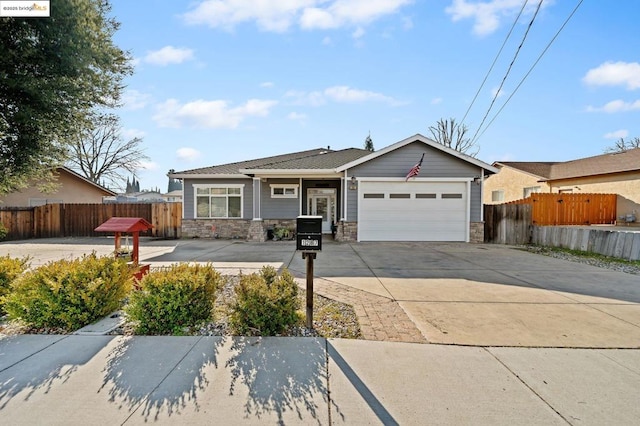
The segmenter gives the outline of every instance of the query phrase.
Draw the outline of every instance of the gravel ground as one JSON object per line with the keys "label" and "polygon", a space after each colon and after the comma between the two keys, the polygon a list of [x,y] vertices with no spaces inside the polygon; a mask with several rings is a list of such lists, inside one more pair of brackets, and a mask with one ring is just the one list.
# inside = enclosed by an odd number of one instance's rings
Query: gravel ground
{"label": "gravel ground", "polygon": [[618,260],[614,258],[600,257],[592,257],[581,255],[576,255],[568,252],[555,250],[549,247],[535,246],[524,246],[523,249],[529,252],[565,260],[618,271],[626,273],[640,275],[640,262],[627,262]]}

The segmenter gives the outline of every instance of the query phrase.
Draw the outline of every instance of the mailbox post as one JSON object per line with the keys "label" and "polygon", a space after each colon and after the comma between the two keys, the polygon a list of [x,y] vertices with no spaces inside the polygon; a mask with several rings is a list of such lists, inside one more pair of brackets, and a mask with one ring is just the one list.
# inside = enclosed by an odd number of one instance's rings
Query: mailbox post
{"label": "mailbox post", "polygon": [[322,250],[322,216],[315,216],[304,215],[297,218],[296,242],[296,249],[302,252],[302,258],[306,260],[306,324],[308,329],[313,329],[313,278],[314,272],[313,263],[318,251]]}

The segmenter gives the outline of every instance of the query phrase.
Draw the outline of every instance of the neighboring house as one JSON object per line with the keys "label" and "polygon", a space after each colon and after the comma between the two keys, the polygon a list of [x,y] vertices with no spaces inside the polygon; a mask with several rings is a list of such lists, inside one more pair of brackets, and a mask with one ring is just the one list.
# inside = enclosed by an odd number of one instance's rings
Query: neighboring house
{"label": "neighboring house", "polygon": [[[168,177],[183,179],[183,236],[238,238],[264,242],[268,230],[278,226],[294,229],[298,215],[322,215],[324,233],[331,233],[333,224],[337,241],[483,241],[482,182],[485,176],[498,172],[493,166],[444,146],[419,134],[374,152],[353,148],[335,151],[323,148],[216,166],[170,173]],[[409,171],[425,154],[419,175],[406,180]]]}
{"label": "neighboring house", "polygon": [[486,180],[484,187],[484,196],[486,204],[497,204],[525,198],[532,192],[561,193],[614,193],[619,195],[617,210],[619,216],[634,213],[640,213],[640,147],[622,152],[606,154],[564,162],[497,162],[492,164],[501,171]]}
{"label": "neighboring house", "polygon": [[66,167],[61,167],[56,169],[55,174],[56,178],[55,182],[58,186],[54,192],[48,193],[44,193],[39,190],[36,182],[34,182],[27,188],[6,195],[0,198],[0,207],[28,207],[58,203],[103,203],[103,197],[108,197],[115,196],[116,193],[107,188],[93,182],[85,177]]}
{"label": "neighboring house", "polygon": [[106,197],[104,202],[113,203],[162,203],[166,201],[163,194],[158,191],[142,191],[138,192],[134,192],[130,193],[120,194],[114,197]]}
{"label": "neighboring house", "polygon": [[161,195],[165,202],[182,202],[182,189],[177,189]]}

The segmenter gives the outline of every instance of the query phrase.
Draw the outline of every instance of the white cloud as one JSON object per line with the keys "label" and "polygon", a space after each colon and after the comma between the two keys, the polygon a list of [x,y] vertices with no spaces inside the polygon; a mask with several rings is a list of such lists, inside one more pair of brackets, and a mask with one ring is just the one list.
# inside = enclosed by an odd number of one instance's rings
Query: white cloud
{"label": "white cloud", "polygon": [[504,90],[498,88],[498,86],[497,86],[491,89],[491,97],[494,98],[499,98],[503,96],[504,94]]}
{"label": "white cloud", "polygon": [[433,105],[441,104],[440,103],[444,100],[440,97],[435,97],[437,98],[433,98],[430,103]]}
{"label": "white cloud", "polygon": [[622,100],[615,100],[605,104],[604,106],[600,107],[596,107],[588,106],[587,109],[588,112],[601,112],[612,113],[632,111],[636,110],[640,110],[640,99],[633,102],[626,102]]}
{"label": "white cloud", "polygon": [[264,82],[260,84],[260,87],[265,88],[271,88],[275,86],[276,85],[272,82]]}
{"label": "white cloud", "polygon": [[178,64],[191,59],[194,57],[192,49],[184,48],[176,48],[172,46],[166,46],[156,51],[148,52],[144,59],[145,62],[156,65],[165,66],[171,64]]}
{"label": "white cloud", "polygon": [[121,98],[124,108],[131,110],[135,110],[144,108],[149,102],[151,98],[150,94],[145,94],[140,92],[136,90],[131,89],[124,92]]}
{"label": "white cloud", "polygon": [[365,35],[365,31],[362,27],[358,27],[352,34],[352,37],[356,39],[358,39]]}
{"label": "white cloud", "polygon": [[158,163],[151,161],[141,161],[139,164],[139,169],[141,170],[150,171],[154,171],[159,169],[160,167]]}
{"label": "white cloud", "polygon": [[288,120],[289,119],[295,121],[303,121],[307,119],[307,115],[302,113],[292,112],[287,115]]}
{"label": "white cloud", "polygon": [[[452,4],[445,9],[446,13],[452,16],[452,21],[456,22],[465,19],[474,19],[473,32],[478,35],[487,35],[496,31],[504,17],[510,19],[518,14],[523,4],[522,0],[492,0],[484,2],[473,2],[466,0],[453,0]],[[525,8],[524,14],[531,14],[534,12],[538,2],[529,2]],[[545,1],[541,7],[543,8],[553,4],[553,1]]]}
{"label": "white cloud", "polygon": [[603,138],[610,139],[618,139],[627,137],[629,133],[628,130],[623,129],[612,132],[606,133]]}
{"label": "white cloud", "polygon": [[377,102],[384,102],[396,106],[402,103],[393,98],[379,93],[370,91],[355,89],[348,86],[333,86],[320,91],[305,92],[301,91],[289,91],[283,95],[296,105],[321,106],[331,101],[337,103],[348,103]]}
{"label": "white cloud", "polygon": [[412,18],[408,17],[403,17],[402,19],[403,25],[403,29],[405,30],[409,30],[413,28],[414,26],[414,24]]}
{"label": "white cloud", "polygon": [[324,45],[328,45],[332,44],[332,39],[328,36],[327,36],[323,38],[322,43]]}
{"label": "white cloud", "polygon": [[387,15],[397,13],[399,9],[406,5],[413,3],[413,0],[266,0],[254,1],[232,0],[202,0],[195,7],[183,15],[186,22],[190,24],[204,24],[214,28],[219,28],[231,30],[241,23],[254,22],[261,30],[276,32],[283,32],[296,25],[304,29],[331,29],[340,27],[365,25]]}
{"label": "white cloud", "polygon": [[182,104],[175,99],[170,99],[157,106],[157,111],[153,118],[160,127],[166,127],[179,128],[183,127],[204,128],[223,128],[232,129],[237,127],[246,118],[252,116],[262,117],[268,115],[271,108],[276,105],[277,101],[253,99],[249,100],[244,104],[237,107],[230,107],[226,101],[222,100],[207,101],[202,99]]}
{"label": "white cloud", "polygon": [[583,82],[589,85],[596,86],[625,86],[629,90],[640,89],[640,63],[636,62],[631,63],[621,62],[605,62],[596,68],[590,69],[583,78]]}
{"label": "white cloud", "polygon": [[185,147],[181,147],[183,148],[179,148],[176,152],[176,155],[178,159],[183,161],[192,162],[198,159],[201,155],[200,151],[197,150],[193,148]]}
{"label": "white cloud", "polygon": [[136,138],[142,138],[147,134],[143,131],[138,129],[127,129],[123,128],[121,132],[122,137],[127,141]]}

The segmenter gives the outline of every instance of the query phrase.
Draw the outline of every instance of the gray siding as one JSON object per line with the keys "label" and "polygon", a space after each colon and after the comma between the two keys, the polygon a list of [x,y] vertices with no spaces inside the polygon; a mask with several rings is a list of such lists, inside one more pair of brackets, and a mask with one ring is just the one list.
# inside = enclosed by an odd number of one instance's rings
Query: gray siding
{"label": "gray siding", "polygon": [[[348,170],[348,176],[365,177],[383,177],[404,178],[412,167],[420,160],[422,154],[426,153],[418,177],[423,178],[473,178],[481,175],[481,171],[479,167],[441,151],[430,147],[420,142],[414,142]],[[479,221],[481,208],[480,201],[481,186],[471,183],[471,222]],[[348,190],[347,211],[347,221],[357,221],[357,198],[358,190]]]}
{"label": "gray siding", "polygon": [[213,184],[217,185],[222,184],[244,184],[243,195],[243,219],[253,219],[253,207],[252,203],[253,199],[253,185],[251,177],[246,179],[184,179],[183,190],[183,201],[184,219],[195,219],[195,191],[193,185],[196,184]]}
{"label": "gray siding", "polygon": [[300,197],[302,193],[302,188],[298,186],[298,198],[271,198],[271,184],[294,184],[299,185],[299,179],[268,179],[267,182],[261,182],[261,211],[263,219],[283,219],[296,218],[299,214]]}

